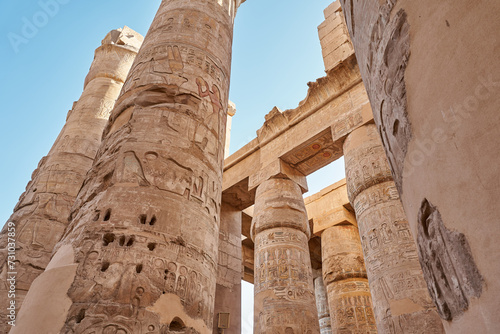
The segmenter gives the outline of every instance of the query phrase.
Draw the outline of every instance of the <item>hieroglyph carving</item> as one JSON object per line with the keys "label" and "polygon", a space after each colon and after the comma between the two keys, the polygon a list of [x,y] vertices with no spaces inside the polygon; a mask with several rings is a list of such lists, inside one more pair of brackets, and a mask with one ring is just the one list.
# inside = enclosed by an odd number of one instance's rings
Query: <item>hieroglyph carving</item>
{"label": "hieroglyph carving", "polygon": [[[355,35],[355,24],[366,19],[367,12],[361,8],[362,4],[358,1],[348,0],[341,0],[344,10],[346,20],[355,48],[360,67],[374,113],[374,118],[380,133],[397,188],[402,194],[403,171],[404,163],[412,133],[410,121],[408,117],[405,78],[405,72],[410,55],[410,41],[409,26],[406,13],[401,9],[396,14],[392,13],[397,0],[388,0],[380,6],[378,16],[373,25],[366,29],[370,30],[369,41],[362,41],[362,34]],[[368,42],[368,46],[361,45]]]}
{"label": "hieroglyph carving", "polygon": [[461,233],[448,230],[444,224],[439,209],[425,199],[422,203],[418,218],[418,240],[420,260],[430,294],[435,303],[442,318],[449,321],[462,314],[468,309],[471,297],[480,297],[483,285],[483,279],[477,268],[465,235]]}

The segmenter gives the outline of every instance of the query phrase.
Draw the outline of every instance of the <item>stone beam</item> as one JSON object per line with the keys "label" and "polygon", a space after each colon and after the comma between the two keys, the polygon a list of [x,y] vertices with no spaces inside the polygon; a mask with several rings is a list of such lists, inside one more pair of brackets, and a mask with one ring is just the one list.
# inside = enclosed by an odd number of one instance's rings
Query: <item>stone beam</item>
{"label": "stone beam", "polygon": [[326,229],[333,226],[344,224],[350,224],[357,227],[357,224],[353,209],[349,202],[347,191],[346,180],[344,179],[336,183],[305,199],[305,202],[309,219],[313,220],[313,234],[317,236],[321,236],[321,233]]}
{"label": "stone beam", "polygon": [[[255,188],[259,182],[259,173],[265,173],[266,169],[275,170],[278,163],[285,163],[301,175],[306,176],[343,156],[342,144],[347,135],[355,129],[373,121],[372,111],[360,75],[355,56],[350,56],[337,66],[328,71],[326,76],[309,85],[309,90],[306,99],[301,102],[297,108],[282,112],[276,107],[266,117],[264,125],[257,132],[257,137],[225,160],[223,179],[223,200],[237,208],[243,209],[253,205],[255,198]],[[262,179],[270,174],[267,172]]]}

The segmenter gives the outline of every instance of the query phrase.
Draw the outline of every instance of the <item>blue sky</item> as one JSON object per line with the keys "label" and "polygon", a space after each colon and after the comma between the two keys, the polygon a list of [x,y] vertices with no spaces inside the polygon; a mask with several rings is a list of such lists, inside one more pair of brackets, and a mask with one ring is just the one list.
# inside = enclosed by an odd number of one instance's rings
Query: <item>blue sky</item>
{"label": "blue sky", "polygon": [[[109,31],[126,25],[145,35],[161,0],[132,1],[128,0],[84,1],[72,0],[56,0],[26,1],[5,0],[0,3],[0,97],[2,102],[1,129],[0,133],[2,160],[0,167],[0,225],[6,222],[39,161],[48,152],[64,123],[67,112],[82,93],[84,79],[92,62],[94,50]],[[237,113],[233,120],[231,147],[231,152],[236,151],[256,136],[256,130],[261,127],[266,114],[276,105],[283,110],[296,107],[306,95],[308,82],[325,75],[317,31],[317,26],[324,20],[323,11],[332,0],[248,0],[240,7],[235,24],[230,99],[236,104]],[[310,191],[306,196],[312,194],[344,177],[343,161],[341,160],[308,177]],[[244,287],[243,334],[252,333],[251,288]],[[35,30],[26,30],[26,22],[36,23]],[[15,35],[23,37],[22,42],[12,43]],[[58,7],[42,5],[57,1]]]}

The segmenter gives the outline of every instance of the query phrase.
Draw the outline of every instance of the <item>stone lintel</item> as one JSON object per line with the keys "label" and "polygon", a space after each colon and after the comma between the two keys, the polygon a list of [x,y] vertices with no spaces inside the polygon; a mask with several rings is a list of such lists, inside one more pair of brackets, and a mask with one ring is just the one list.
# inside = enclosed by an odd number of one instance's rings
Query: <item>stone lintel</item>
{"label": "stone lintel", "polygon": [[[264,135],[262,131],[260,135],[225,160],[223,179],[223,200],[230,202],[233,206],[244,209],[254,204],[255,188],[249,178],[264,167],[280,159],[296,169],[306,176],[323,167],[343,156],[343,142],[347,135],[355,129],[365,124],[373,122],[373,116],[363,83],[362,84],[356,60],[353,55],[333,69],[327,72],[327,76],[319,79],[313,83],[309,83],[309,89],[307,97],[301,102],[297,108],[281,112],[277,109],[269,114],[266,121],[269,125],[279,123],[281,127],[275,127],[276,131]],[[287,124],[280,124],[286,119]]]}
{"label": "stone lintel", "polygon": [[329,214],[314,220],[313,235],[321,236],[322,232],[328,228],[333,226],[351,224],[349,225],[357,226],[355,215],[344,207],[342,206],[334,209],[329,212]]}
{"label": "stone lintel", "polygon": [[250,176],[249,181],[249,190],[254,190],[261,184],[265,181],[272,178],[287,178],[295,182],[301,188],[302,194],[308,191],[306,176],[299,171],[295,169],[280,159],[277,159],[265,167],[261,169],[256,173]]}

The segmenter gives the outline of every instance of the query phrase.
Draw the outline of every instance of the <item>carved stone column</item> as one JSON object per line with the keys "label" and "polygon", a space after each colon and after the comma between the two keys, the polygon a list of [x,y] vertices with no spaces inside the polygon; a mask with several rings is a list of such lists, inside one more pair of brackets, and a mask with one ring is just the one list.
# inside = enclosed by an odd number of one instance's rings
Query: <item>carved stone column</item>
{"label": "carved stone column", "polygon": [[354,131],[347,137],[344,146],[348,195],[356,214],[373,301],[375,317],[379,333],[443,333],[443,327],[427,290],[418,258],[416,246],[410,232],[407,220],[396,190],[378,133],[375,125],[366,125]]}
{"label": "carved stone column", "polygon": [[323,266],[323,280],[326,286],[331,317],[331,323],[332,333],[377,333],[377,330],[373,313],[371,296],[362,251],[361,244],[357,228],[352,225],[338,225],[329,228],[322,232],[321,237]]}
{"label": "carved stone column", "polygon": [[328,302],[327,292],[324,284],[322,274],[314,280],[316,303],[317,307],[321,334],[331,334],[332,332],[331,324],[330,313]]}
{"label": "carved stone column", "polygon": [[319,323],[315,300],[312,272],[308,243],[311,234],[301,189],[295,182],[287,178],[271,178],[262,182],[257,188],[254,215],[252,223],[252,235],[255,245],[255,281],[254,285],[255,297],[254,311],[255,323],[254,334],[275,333],[286,334],[319,333]]}
{"label": "carved stone column", "polygon": [[[11,271],[16,271],[16,307],[18,311],[21,306],[24,298],[33,280],[41,274],[46,267],[55,246],[62,236],[67,225],[71,208],[82,185],[86,174],[91,167],[100,144],[103,130],[144,37],[126,27],[111,32],[102,40],[102,45],[95,52],[95,57],[85,81],[84,91],[67,116],[67,120],[56,141],[47,156],[41,159],[37,169],[33,172],[32,177],[14,210],[9,222],[15,223],[17,233],[16,240],[16,257],[15,270],[8,270],[6,259],[8,239],[5,229],[0,236],[0,277]],[[0,318],[6,320],[4,302],[9,302],[3,281],[0,285]],[[0,332],[5,333],[6,321],[0,321]]]}
{"label": "carved stone column", "polygon": [[216,288],[213,333],[219,334],[218,324],[219,320],[224,324],[225,317],[219,317],[220,314],[229,314],[229,328],[223,330],[225,334],[241,334],[241,276],[242,254],[242,242],[241,238],[242,222],[242,212],[226,203],[222,202],[220,217],[219,246],[218,257],[217,285]]}
{"label": "carved stone column", "polygon": [[500,10],[500,2],[493,0],[482,1],[480,7],[450,0],[417,2],[410,0],[374,1],[368,0],[341,0],[364,82],[374,111],[374,116],[406,214],[419,250],[419,255],[427,285],[447,332],[452,333],[500,333],[498,315],[500,288],[500,242],[499,214],[500,180],[498,169],[498,148],[500,144],[500,64],[498,58],[500,40],[495,32],[500,31],[500,23],[496,15]]}
{"label": "carved stone column", "polygon": [[[86,179],[73,208],[70,225],[47,269],[35,282],[27,298],[31,297],[30,308],[21,311],[15,333],[43,332],[80,333],[166,333],[183,331],[212,333],[217,267],[222,170],[230,70],[233,22],[237,3],[233,1],[199,0],[188,1],[173,0],[162,2],[113,110],[94,164]],[[37,324],[34,318],[45,320]]]}
{"label": "carved stone column", "polygon": [[230,101],[228,103],[227,116],[226,129],[225,150],[224,158],[225,158],[229,157],[230,153],[230,143],[232,124],[232,118],[235,116],[236,112],[236,107],[234,103]]}

